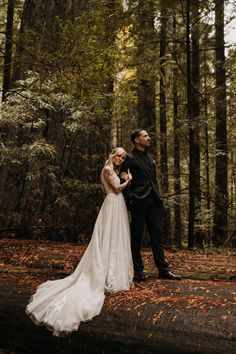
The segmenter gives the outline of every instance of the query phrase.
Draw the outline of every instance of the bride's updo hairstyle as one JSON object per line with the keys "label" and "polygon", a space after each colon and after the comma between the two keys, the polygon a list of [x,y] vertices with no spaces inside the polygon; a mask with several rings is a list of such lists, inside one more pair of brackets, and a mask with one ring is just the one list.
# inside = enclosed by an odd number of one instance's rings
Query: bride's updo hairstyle
{"label": "bride's updo hairstyle", "polygon": [[107,160],[106,161],[104,166],[109,166],[113,168],[113,157],[117,155],[119,155],[123,153],[126,153],[125,149],[122,147],[117,147],[113,149],[110,154]]}

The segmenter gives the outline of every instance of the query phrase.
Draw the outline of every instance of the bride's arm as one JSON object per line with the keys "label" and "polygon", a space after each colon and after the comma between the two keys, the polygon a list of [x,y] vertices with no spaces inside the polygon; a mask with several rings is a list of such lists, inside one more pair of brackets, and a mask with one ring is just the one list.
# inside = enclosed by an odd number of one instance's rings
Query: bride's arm
{"label": "bride's arm", "polygon": [[103,170],[103,176],[107,183],[112,187],[113,191],[117,194],[121,192],[127,187],[130,182],[132,178],[131,174],[130,173],[126,174],[128,175],[128,179],[124,182],[121,184],[117,183],[117,177],[115,173],[109,166],[105,166]]}

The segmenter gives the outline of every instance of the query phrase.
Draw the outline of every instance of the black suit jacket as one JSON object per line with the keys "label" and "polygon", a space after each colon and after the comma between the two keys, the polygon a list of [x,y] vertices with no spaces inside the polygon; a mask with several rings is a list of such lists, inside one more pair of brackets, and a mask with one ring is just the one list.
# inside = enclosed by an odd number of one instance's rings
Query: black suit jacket
{"label": "black suit jacket", "polygon": [[157,180],[155,160],[151,154],[147,153],[147,158],[149,162],[148,166],[143,160],[140,152],[135,149],[130,153],[128,153],[126,159],[122,165],[120,172],[127,172],[129,168],[132,175],[132,181],[130,186],[124,190],[124,195],[126,199],[127,203],[134,202],[137,200],[142,200],[152,191],[155,200],[158,206],[162,206],[163,200],[160,194]]}

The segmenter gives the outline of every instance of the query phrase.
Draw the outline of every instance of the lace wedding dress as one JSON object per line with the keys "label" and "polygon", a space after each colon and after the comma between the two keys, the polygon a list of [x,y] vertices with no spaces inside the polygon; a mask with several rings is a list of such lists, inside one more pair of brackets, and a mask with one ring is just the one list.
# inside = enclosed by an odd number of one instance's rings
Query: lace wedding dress
{"label": "lace wedding dress", "polygon": [[[122,193],[116,194],[108,182],[102,176],[102,181],[106,191],[107,195],[103,203],[95,224],[91,240],[80,262],[74,272],[69,276],[63,279],[58,280],[48,281],[40,285],[37,289],[26,308],[26,312],[37,325],[43,325],[52,330],[54,335],[58,336],[67,334],[78,329],[80,322],[90,320],[100,313],[104,302],[105,292],[117,292],[123,290],[127,290],[132,286],[133,270],[130,246],[130,235],[128,217],[126,206]],[[112,178],[114,183],[119,186],[119,179],[114,171],[110,178]]]}

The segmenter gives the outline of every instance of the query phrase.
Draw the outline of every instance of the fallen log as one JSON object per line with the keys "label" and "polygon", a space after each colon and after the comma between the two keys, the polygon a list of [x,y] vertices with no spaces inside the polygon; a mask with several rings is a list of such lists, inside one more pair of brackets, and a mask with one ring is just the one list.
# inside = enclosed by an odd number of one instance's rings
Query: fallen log
{"label": "fallen log", "polygon": [[[84,247],[71,245],[46,242],[5,240],[0,242],[1,249],[0,280],[0,347],[10,349],[23,354],[68,354],[72,353],[89,354],[152,354],[156,353],[161,354],[217,354],[221,353],[232,354],[236,352],[236,284],[233,280],[235,273],[235,257],[230,254],[206,254],[179,252],[177,255],[171,252],[167,253],[168,260],[174,267],[175,271],[180,272],[185,278],[180,281],[159,280],[153,267],[149,251],[144,251],[144,258],[149,275],[148,281],[141,283],[137,283],[130,291],[113,294],[107,294],[102,312],[91,321],[81,324],[78,331],[67,337],[63,338],[54,337],[46,328],[35,326],[25,313],[25,307],[37,285],[48,279],[61,278],[69,274],[78,262],[84,251]],[[218,281],[209,281],[217,275],[217,269],[219,272]],[[190,275],[193,279],[188,279],[186,274]]]}
{"label": "fallen log", "polygon": [[1,276],[0,295],[0,331],[1,335],[0,346],[25,353],[43,354],[54,353],[102,353],[107,354],[130,353],[144,354],[161,353],[165,354],[172,353],[195,353],[208,354],[223,353],[232,354],[236,352],[236,286],[235,282],[182,281],[177,283],[173,281],[167,281],[150,278],[146,283],[138,284],[130,291],[106,296],[106,300],[101,313],[91,321],[82,323],[78,331],[65,338],[53,337],[50,331],[43,327],[35,326],[25,314],[25,308],[30,296],[30,288],[15,281],[9,276]]}

